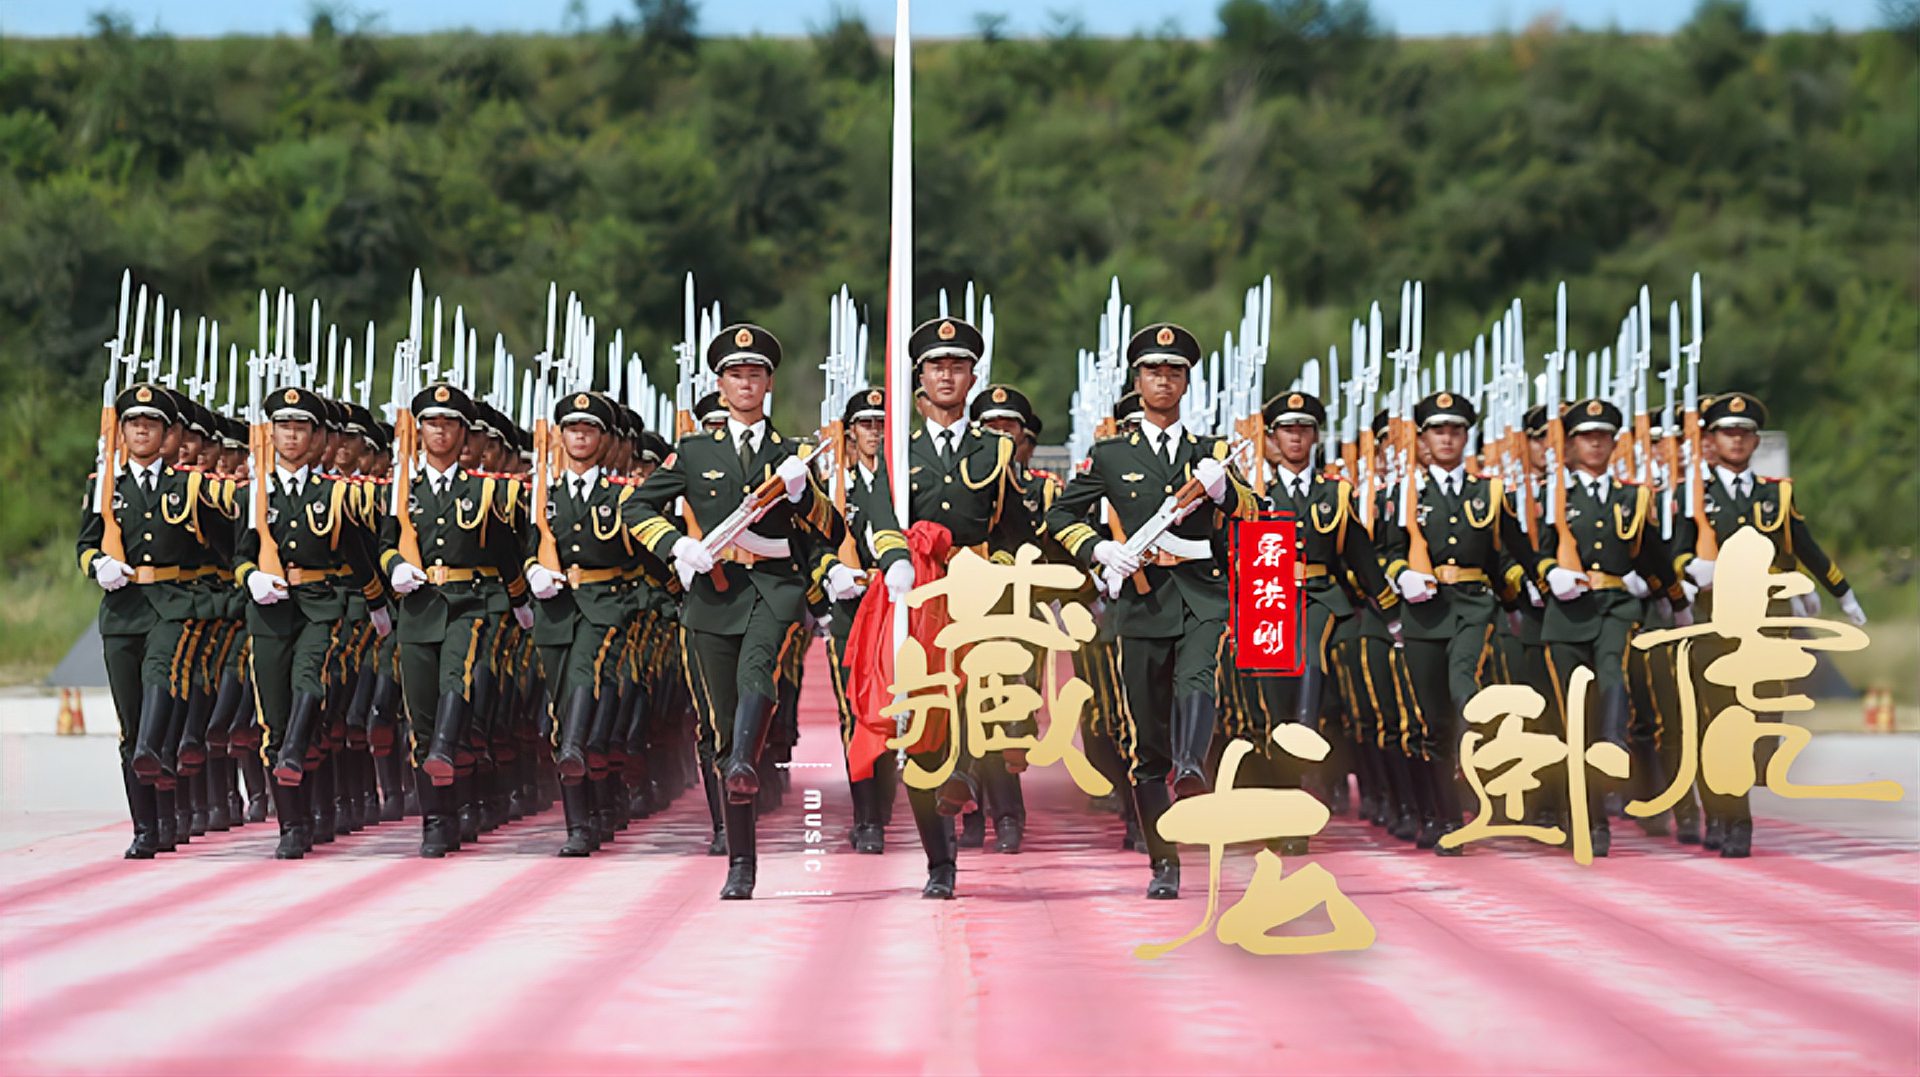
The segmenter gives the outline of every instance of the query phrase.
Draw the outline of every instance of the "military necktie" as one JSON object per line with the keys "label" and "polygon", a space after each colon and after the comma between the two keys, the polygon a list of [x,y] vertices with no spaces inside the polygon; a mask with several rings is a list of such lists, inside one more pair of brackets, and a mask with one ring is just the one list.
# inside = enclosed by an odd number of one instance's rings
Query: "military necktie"
{"label": "military necktie", "polygon": [[739,458],[741,467],[744,473],[751,476],[752,463],[754,455],[754,437],[753,432],[750,428],[743,431],[739,440]]}
{"label": "military necktie", "polygon": [[955,434],[950,430],[943,430],[940,435],[940,455],[943,463],[949,467],[953,464],[955,453]]}

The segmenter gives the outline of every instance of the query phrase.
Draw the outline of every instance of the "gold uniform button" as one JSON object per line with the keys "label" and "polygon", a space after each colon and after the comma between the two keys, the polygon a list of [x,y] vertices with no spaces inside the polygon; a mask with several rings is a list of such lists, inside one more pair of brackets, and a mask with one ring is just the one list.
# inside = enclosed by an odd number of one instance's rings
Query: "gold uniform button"
{"label": "gold uniform button", "polygon": [[151,519],[154,514],[150,511],[144,514],[146,519]]}
{"label": "gold uniform button", "polygon": [[577,523],[573,526],[573,530],[577,532],[582,530],[582,525]]}
{"label": "gold uniform button", "polygon": [[1602,549],[1603,545],[1600,541],[1596,541],[1592,544],[1596,550]]}
{"label": "gold uniform button", "polygon": [[571,552],[577,552],[580,550],[580,546],[578,544],[571,545]]}
{"label": "gold uniform button", "polygon": [[142,536],[143,540],[151,541],[152,537],[151,533],[144,533]]}
{"label": "gold uniform button", "polygon": [[1457,564],[1457,560],[1451,557],[1447,559],[1447,564],[1452,565]]}
{"label": "gold uniform button", "polygon": [[950,503],[946,501],[941,501],[941,508],[944,510],[948,510],[951,508]]}
{"label": "gold uniform button", "polygon": [[445,545],[445,538],[436,538],[436,545]]}
{"label": "gold uniform button", "polygon": [[1450,516],[1448,522],[1451,523],[1458,523],[1458,518],[1454,516]]}
{"label": "gold uniform button", "polygon": [[1457,544],[1457,537],[1449,536],[1448,541],[1449,545]]}
{"label": "gold uniform button", "polygon": [[441,518],[436,518],[435,523],[440,525],[444,525],[445,521],[445,517],[439,517]]}
{"label": "gold uniform button", "polygon": [[953,476],[948,475],[943,477],[943,482],[950,484],[953,482]]}
{"label": "gold uniform button", "polygon": [[143,554],[142,559],[143,562],[150,562],[152,558],[151,554]]}

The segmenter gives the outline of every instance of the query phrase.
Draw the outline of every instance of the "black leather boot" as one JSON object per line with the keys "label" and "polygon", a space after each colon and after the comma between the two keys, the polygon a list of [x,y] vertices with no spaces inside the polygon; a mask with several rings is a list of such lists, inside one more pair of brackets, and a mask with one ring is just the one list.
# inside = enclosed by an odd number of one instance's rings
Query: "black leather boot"
{"label": "black leather boot", "polygon": [[283,785],[300,785],[307,769],[307,759],[310,741],[322,702],[322,697],[298,692],[293,698],[285,738],[278,753],[272,773],[276,783]]}
{"label": "black leather boot", "polygon": [[1215,704],[1213,699],[1200,695],[1189,695],[1175,701],[1170,734],[1173,763],[1172,788],[1176,799],[1207,793],[1209,787],[1205,769],[1209,757],[1215,722]]}
{"label": "black leather boot", "polygon": [[1734,819],[1726,826],[1724,839],[1720,849],[1720,855],[1724,858],[1746,858],[1750,856],[1752,825],[1751,819]]}
{"label": "black leather boot", "polygon": [[594,850],[595,846],[588,817],[589,812],[587,786],[583,783],[575,782],[562,785],[561,794],[567,837],[558,852],[558,856],[572,858],[589,856]]}
{"label": "black leather boot", "polygon": [[1169,900],[1179,897],[1179,866],[1177,846],[1160,835],[1157,829],[1158,821],[1171,805],[1173,795],[1165,782],[1150,780],[1131,786],[1132,794],[1139,817],[1141,829],[1149,850],[1151,878],[1146,897],[1155,900]]}
{"label": "black leather boot", "polygon": [[771,697],[758,693],[746,693],[740,697],[733,719],[732,752],[721,766],[728,803],[752,802],[759,794],[761,783],[756,769],[769,730],[774,701]]}
{"label": "black leather boot", "polygon": [[373,756],[373,761],[379,782],[381,799],[379,815],[382,821],[401,821],[404,817],[404,793],[400,776],[407,763],[398,755],[390,752],[384,755]]}
{"label": "black leather boot", "polygon": [[301,798],[297,787],[275,784],[271,789],[279,820],[279,841],[273,855],[275,859],[302,859],[310,846],[309,824],[299,802]]}
{"label": "black leather boot", "polygon": [[[456,771],[456,756],[464,723],[465,699],[457,693],[444,693],[438,701],[429,749],[420,769],[434,786],[447,787],[454,783]],[[455,804],[451,810],[458,810]]]}
{"label": "black leather boot", "polygon": [[129,765],[122,764],[123,779],[134,835],[132,842],[124,853],[124,859],[153,859],[157,851],[158,817],[157,799],[153,787],[140,781]]}
{"label": "black leather boot", "polygon": [[907,796],[927,859],[928,877],[921,896],[928,899],[949,900],[954,897],[957,879],[956,861],[957,853],[952,819],[939,811],[935,794],[931,791],[908,788]]}
{"label": "black leather boot", "polygon": [[450,822],[446,813],[451,793],[448,787],[415,781],[421,808],[422,838],[419,855],[424,858],[443,858],[453,849],[449,839],[457,828],[457,822]]}
{"label": "black leather boot", "polygon": [[757,864],[755,822],[756,805],[750,800],[744,803],[729,802],[725,808],[727,848],[729,867],[725,883],[720,893],[721,900],[744,900],[751,899],[755,883]]}
{"label": "black leather boot", "polygon": [[714,766],[702,763],[699,769],[710,819],[712,831],[707,854],[713,856],[725,855],[726,849],[724,831],[723,795],[721,791],[721,780]]}
{"label": "black leather boot", "polygon": [[1699,844],[1701,840],[1700,829],[1700,811],[1690,788],[1673,807],[1674,823],[1674,836],[1679,844]]}
{"label": "black leather boot", "polygon": [[142,689],[137,731],[129,764],[137,779],[150,784],[163,770],[161,755],[163,741],[167,733],[172,702],[168,689],[163,686],[149,686]]}
{"label": "black leather boot", "polygon": [[182,774],[191,775],[199,773],[208,758],[206,735],[214,704],[214,695],[204,688],[196,687],[190,691],[186,708],[184,726],[177,750],[178,767]]}
{"label": "black leather boot", "polygon": [[189,833],[196,837],[203,836],[207,833],[208,811],[208,797],[209,781],[203,767],[180,780],[181,788],[190,802],[189,825]]}
{"label": "black leather boot", "polygon": [[578,687],[569,693],[559,713],[558,745],[555,756],[556,766],[563,780],[574,782],[587,774],[586,744],[595,711],[595,700],[591,687]]}
{"label": "black leather boot", "polygon": [[157,823],[156,836],[156,851],[161,852],[173,852],[182,842],[177,823],[175,792],[169,785],[157,783],[154,787]]}

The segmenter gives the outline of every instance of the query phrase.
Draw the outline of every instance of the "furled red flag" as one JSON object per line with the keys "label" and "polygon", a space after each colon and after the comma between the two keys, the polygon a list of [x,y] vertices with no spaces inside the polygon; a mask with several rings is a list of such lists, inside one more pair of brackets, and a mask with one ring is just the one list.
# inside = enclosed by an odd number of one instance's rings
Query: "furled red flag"
{"label": "furled red flag", "polygon": [[[894,717],[881,717],[880,710],[892,702],[895,661],[892,643],[892,602],[885,586],[870,586],[866,592],[849,631],[846,655],[848,701],[857,719],[847,748],[850,778],[856,781],[871,777],[875,762],[887,752],[886,741],[897,733]],[[945,526],[922,520],[912,525],[905,534],[918,586],[943,578],[953,535]],[[932,599],[909,613],[909,634],[926,649],[929,672],[943,669],[944,656],[932,642],[949,621],[944,597]],[[920,741],[908,749],[915,753],[940,751],[946,746],[947,723],[929,721]]]}

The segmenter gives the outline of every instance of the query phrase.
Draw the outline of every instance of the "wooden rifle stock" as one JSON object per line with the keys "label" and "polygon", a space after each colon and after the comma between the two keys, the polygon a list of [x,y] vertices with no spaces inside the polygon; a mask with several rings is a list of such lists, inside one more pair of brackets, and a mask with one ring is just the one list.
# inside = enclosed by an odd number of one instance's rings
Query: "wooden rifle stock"
{"label": "wooden rifle stock", "polygon": [[531,510],[538,533],[536,557],[538,563],[553,573],[561,571],[556,540],[552,532],[547,510],[550,499],[550,485],[553,480],[554,461],[552,449],[553,430],[550,422],[544,418],[535,421],[533,433],[535,452],[533,493]]}
{"label": "wooden rifle stock", "polygon": [[117,409],[109,405],[103,408],[101,419],[101,433],[102,455],[96,480],[96,499],[103,526],[101,553],[125,564],[126,559],[122,529],[113,507],[113,498],[117,483],[120,451]]}

